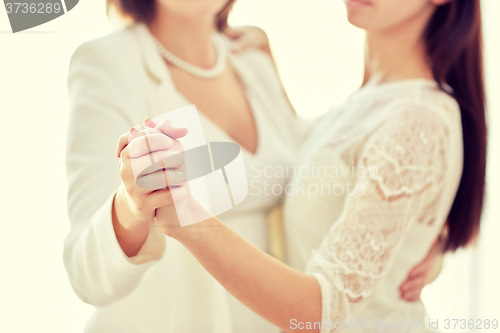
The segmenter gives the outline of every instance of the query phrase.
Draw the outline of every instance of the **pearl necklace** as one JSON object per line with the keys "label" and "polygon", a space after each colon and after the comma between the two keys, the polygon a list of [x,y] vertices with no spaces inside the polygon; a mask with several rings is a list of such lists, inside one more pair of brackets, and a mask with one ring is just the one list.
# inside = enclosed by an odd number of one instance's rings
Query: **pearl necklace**
{"label": "pearl necklace", "polygon": [[213,78],[221,74],[225,68],[227,56],[226,49],[224,43],[222,39],[218,34],[214,33],[212,36],[212,41],[216,49],[217,55],[217,61],[214,67],[207,69],[200,68],[192,65],[179,58],[171,53],[151,34],[152,39],[156,47],[162,56],[169,62],[181,69],[191,74],[202,78],[207,79]]}

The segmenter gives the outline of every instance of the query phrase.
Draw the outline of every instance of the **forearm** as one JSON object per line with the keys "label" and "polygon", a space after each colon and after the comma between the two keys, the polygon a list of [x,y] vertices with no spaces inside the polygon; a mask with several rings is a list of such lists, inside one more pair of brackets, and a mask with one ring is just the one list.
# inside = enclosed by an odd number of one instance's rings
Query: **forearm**
{"label": "forearm", "polygon": [[136,216],[129,209],[130,205],[128,205],[124,202],[126,199],[122,193],[120,188],[113,201],[112,216],[113,227],[116,235],[116,238],[123,252],[129,257],[135,256],[140,250],[148,236],[150,223],[148,221],[140,222],[136,221]]}
{"label": "forearm", "polygon": [[197,259],[227,290],[248,307],[264,318],[286,331],[290,331],[290,320],[295,319],[300,322],[321,322],[321,294],[318,282],[313,276],[296,271],[268,255],[246,241],[216,218],[213,218],[190,227],[177,228],[172,236],[181,242]]}

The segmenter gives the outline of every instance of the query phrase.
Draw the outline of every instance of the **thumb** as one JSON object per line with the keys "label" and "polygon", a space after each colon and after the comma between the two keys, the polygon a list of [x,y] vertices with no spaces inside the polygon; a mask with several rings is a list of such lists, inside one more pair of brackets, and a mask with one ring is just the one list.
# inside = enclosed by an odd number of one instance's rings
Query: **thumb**
{"label": "thumb", "polygon": [[231,39],[236,39],[240,37],[244,32],[240,29],[235,28],[231,27],[226,27],[223,32],[225,35]]}
{"label": "thumb", "polygon": [[166,135],[172,138],[177,139],[181,138],[187,135],[188,131],[189,130],[185,127],[178,126],[174,125],[172,121],[168,119],[165,119],[156,125],[155,128],[156,129],[162,132]]}
{"label": "thumb", "polygon": [[231,44],[231,51],[235,53],[237,53],[247,49],[252,46],[252,43],[255,37],[252,33],[247,33],[242,35],[237,39],[233,40]]}

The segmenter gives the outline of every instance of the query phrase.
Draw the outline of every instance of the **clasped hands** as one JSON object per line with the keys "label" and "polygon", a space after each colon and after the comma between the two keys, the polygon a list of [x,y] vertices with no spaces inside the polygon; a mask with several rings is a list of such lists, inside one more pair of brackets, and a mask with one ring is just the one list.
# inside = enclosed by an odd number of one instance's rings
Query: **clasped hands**
{"label": "clasped hands", "polygon": [[116,150],[116,155],[119,159],[119,169],[122,182],[115,198],[116,205],[120,205],[125,208],[121,210],[129,213],[129,217],[118,216],[121,225],[128,230],[148,226],[155,222],[166,235],[173,236],[176,230],[180,229],[181,221],[201,221],[211,217],[198,203],[192,196],[187,180],[182,143],[178,140],[188,134],[187,128],[174,125],[170,120],[164,120],[157,123],[147,118],[143,123],[132,128],[120,137]]}

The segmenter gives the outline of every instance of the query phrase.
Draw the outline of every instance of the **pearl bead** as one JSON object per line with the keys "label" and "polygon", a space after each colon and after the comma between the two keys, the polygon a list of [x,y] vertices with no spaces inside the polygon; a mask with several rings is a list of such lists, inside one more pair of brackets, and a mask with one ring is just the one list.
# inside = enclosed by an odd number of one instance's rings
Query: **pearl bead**
{"label": "pearl bead", "polygon": [[227,56],[226,49],[224,43],[222,39],[218,34],[214,33],[212,36],[212,41],[216,49],[217,55],[217,61],[214,67],[210,69],[205,69],[194,66],[188,63],[174,55],[170,52],[151,34],[150,35],[156,47],[162,56],[169,62],[181,69],[195,76],[208,79],[213,78],[221,74],[225,68]]}

